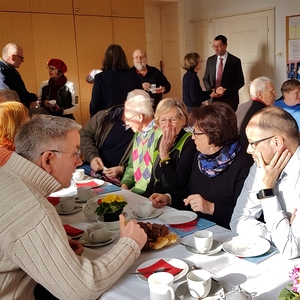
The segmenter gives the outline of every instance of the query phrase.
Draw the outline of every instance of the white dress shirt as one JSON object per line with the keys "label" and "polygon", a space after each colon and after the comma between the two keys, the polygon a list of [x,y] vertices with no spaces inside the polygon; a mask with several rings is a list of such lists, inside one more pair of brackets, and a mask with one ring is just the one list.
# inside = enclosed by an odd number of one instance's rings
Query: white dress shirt
{"label": "white dress shirt", "polygon": [[[261,174],[261,170],[255,163],[250,169],[250,171],[238,200],[231,219],[230,226],[233,231],[239,234],[255,234],[266,238],[273,242],[280,252],[289,258],[294,258],[300,256],[300,163],[300,148],[299,146],[293,155],[277,181],[274,187],[276,191],[276,196],[259,200],[255,195],[262,189]],[[290,227],[290,218],[295,209],[297,209],[296,217]],[[265,224],[257,220],[263,211]]]}

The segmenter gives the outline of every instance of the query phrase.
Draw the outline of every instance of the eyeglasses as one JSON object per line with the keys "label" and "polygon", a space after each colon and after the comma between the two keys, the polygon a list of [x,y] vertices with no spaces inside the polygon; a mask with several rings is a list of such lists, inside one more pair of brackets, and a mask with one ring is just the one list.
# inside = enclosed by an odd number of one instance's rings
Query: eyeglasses
{"label": "eyeglasses", "polygon": [[46,68],[49,70],[53,70],[51,71],[57,70],[57,68],[49,66]]}
{"label": "eyeglasses", "polygon": [[24,57],[16,54],[13,55],[16,56],[20,58],[22,60],[24,60]]}
{"label": "eyeglasses", "polygon": [[159,120],[158,120],[160,124],[166,124],[167,122],[171,122],[173,124],[177,123],[179,121],[180,117],[174,117],[169,119],[165,118],[159,118]]}
{"label": "eyeglasses", "polygon": [[129,118],[124,117],[126,118],[124,119],[128,122],[129,121],[139,114],[140,113],[137,113],[133,115]]}
{"label": "eyeglasses", "polygon": [[267,137],[253,142],[249,142],[249,145],[253,148],[251,149],[256,150],[257,145],[261,142],[265,141],[274,137],[276,136],[274,134],[273,136]]}
{"label": "eyeglasses", "polygon": [[60,153],[71,154],[75,156],[76,156],[76,161],[78,160],[81,154],[81,150],[79,150],[76,152],[66,152],[55,150],[46,150],[41,153],[39,154],[42,155],[46,152],[49,151],[55,153]]}
{"label": "eyeglasses", "polygon": [[206,133],[202,132],[195,132],[195,130],[194,128],[192,132],[194,136],[200,135],[204,135]]}

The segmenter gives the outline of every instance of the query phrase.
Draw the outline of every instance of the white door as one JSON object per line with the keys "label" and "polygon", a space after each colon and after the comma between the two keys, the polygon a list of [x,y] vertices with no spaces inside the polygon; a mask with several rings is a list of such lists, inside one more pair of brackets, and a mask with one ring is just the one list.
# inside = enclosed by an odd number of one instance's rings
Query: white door
{"label": "white door", "polygon": [[[212,19],[210,23],[206,24],[200,23],[195,25],[195,33],[199,34],[198,38],[197,49],[200,54],[205,53],[203,68],[204,70],[207,57],[214,54],[213,49],[209,46],[212,42],[215,36],[221,34],[226,36],[228,40],[228,46],[227,50],[232,54],[240,58],[242,62],[242,66],[245,79],[245,86],[239,91],[240,97],[240,104],[249,100],[249,83],[257,77],[262,76],[267,76],[274,80],[274,64],[275,60],[274,49],[274,10],[265,11],[237,16],[226,17],[217,19]],[[208,45],[211,50],[207,53]],[[201,79],[203,78],[202,74],[198,74]],[[209,37],[212,32],[213,36]],[[198,41],[203,41],[202,43]]]}

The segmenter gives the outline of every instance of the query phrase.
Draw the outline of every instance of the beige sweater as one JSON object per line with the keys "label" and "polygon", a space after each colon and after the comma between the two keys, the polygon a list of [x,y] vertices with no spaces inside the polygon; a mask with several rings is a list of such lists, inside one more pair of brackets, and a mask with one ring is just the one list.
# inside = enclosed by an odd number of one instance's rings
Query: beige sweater
{"label": "beige sweater", "polygon": [[0,167],[0,280],[0,300],[23,299],[34,299],[33,292],[37,281],[59,299],[96,299],[106,290],[118,280],[140,254],[139,246],[131,238],[121,238],[117,244],[106,254],[92,261],[76,255],[70,247],[66,234],[56,210],[45,197],[60,188],[60,184],[50,175],[36,165],[13,153],[6,163],[1,159],[7,155],[7,150],[0,148],[0,163],[5,164]]}

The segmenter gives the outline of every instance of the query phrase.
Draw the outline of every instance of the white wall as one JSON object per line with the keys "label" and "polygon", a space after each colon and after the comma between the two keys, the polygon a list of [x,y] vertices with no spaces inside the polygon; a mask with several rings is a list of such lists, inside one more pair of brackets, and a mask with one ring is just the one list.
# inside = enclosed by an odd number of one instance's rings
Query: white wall
{"label": "white wall", "polygon": [[280,94],[280,89],[281,85],[286,79],[286,61],[287,57],[286,50],[286,16],[288,16],[300,14],[300,0],[254,0],[250,1],[238,0],[184,0],[184,4],[185,8],[184,12],[185,16],[185,33],[181,32],[185,37],[186,45],[181,47],[186,49],[186,53],[192,50],[193,44],[192,28],[193,24],[191,21],[220,17],[249,12],[262,10],[275,7],[275,53],[282,52],[284,53],[283,57],[276,56],[275,63],[275,78],[273,78],[276,86],[276,90],[278,95]]}

